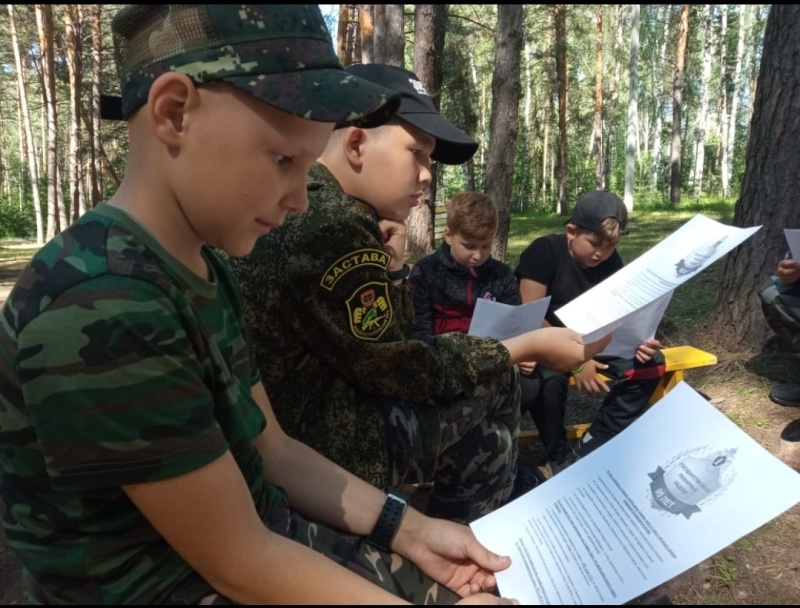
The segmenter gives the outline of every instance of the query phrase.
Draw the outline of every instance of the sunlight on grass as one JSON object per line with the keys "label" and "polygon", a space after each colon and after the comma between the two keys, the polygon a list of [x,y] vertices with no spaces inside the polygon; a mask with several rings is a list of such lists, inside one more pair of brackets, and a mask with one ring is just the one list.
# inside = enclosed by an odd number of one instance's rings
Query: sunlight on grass
{"label": "sunlight on grass", "polygon": [[0,262],[15,260],[29,259],[38,251],[39,247],[33,242],[8,239],[0,240]]}

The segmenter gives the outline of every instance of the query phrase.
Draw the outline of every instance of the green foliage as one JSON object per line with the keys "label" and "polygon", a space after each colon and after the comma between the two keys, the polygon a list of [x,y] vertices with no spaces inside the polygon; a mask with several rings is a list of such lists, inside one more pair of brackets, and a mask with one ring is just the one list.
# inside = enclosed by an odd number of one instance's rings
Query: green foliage
{"label": "green foliage", "polygon": [[0,202],[0,238],[26,238],[35,237],[36,231],[35,219],[32,204],[27,204],[22,206]]}

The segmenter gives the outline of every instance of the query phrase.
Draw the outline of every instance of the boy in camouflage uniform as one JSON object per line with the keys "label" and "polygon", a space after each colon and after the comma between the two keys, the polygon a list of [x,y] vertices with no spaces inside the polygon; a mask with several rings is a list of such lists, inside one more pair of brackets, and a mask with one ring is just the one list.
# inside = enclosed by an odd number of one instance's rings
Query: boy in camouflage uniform
{"label": "boy in camouflage uniform", "polygon": [[430,160],[451,164],[465,163],[475,152],[478,144],[440,116],[424,87],[412,72],[391,65],[350,65],[346,71],[400,92],[401,104],[395,121],[375,129],[348,127],[337,130],[309,176],[309,213],[289,216],[284,226],[259,242],[250,257],[230,261],[242,286],[245,316],[253,336],[257,361],[278,419],[287,432],[378,487],[433,482],[426,513],[463,523],[489,512],[508,497],[515,473],[519,419],[518,384],[512,374],[514,363],[544,357],[559,369],[570,369],[567,361],[584,348],[575,333],[563,328],[529,333],[504,343],[453,332],[434,337],[430,343],[410,338],[413,327],[413,304],[404,263],[405,221],[431,179]]}
{"label": "boy in camouflage uniform", "polygon": [[242,325],[239,287],[213,248],[244,256],[259,237],[282,223],[287,212],[306,210],[306,176],[338,120],[380,124],[397,108],[394,93],[342,72],[317,6],[137,5],[121,9],[112,24],[122,88],[121,116],[129,122],[130,150],[125,179],[111,200],[90,211],[33,257],[4,306],[0,325],[0,485],[7,542],[21,559],[27,598],[32,603],[316,603],[453,602],[463,595],[493,603],[511,603],[493,596],[494,572],[510,564],[478,543],[468,527],[431,519],[358,479],[283,433],[275,418],[254,363],[248,335]]}

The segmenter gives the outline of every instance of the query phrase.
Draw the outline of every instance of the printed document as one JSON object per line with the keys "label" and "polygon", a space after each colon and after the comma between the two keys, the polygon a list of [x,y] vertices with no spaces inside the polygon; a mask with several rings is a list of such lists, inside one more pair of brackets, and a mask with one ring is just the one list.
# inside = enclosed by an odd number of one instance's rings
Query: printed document
{"label": "printed document", "polygon": [[624,604],[707,559],[800,502],[800,475],[767,451],[683,381],[623,432],[532,491],[470,524],[478,539],[495,553],[511,556],[512,566],[496,575],[501,596],[518,599],[523,604]]}
{"label": "printed document", "polygon": [[484,299],[479,299],[476,303],[468,334],[480,337],[489,337],[501,340],[511,338],[526,332],[541,328],[551,297],[547,297],[522,305],[511,305]]}
{"label": "printed document", "polygon": [[784,229],[785,236],[793,259],[800,261],[800,229]]}
{"label": "printed document", "polygon": [[726,225],[699,214],[649,250],[602,282],[554,312],[565,325],[583,335],[584,342],[591,343],[616,330],[628,322],[630,315],[664,296],[733,249],[757,231],[761,227],[741,228]]}

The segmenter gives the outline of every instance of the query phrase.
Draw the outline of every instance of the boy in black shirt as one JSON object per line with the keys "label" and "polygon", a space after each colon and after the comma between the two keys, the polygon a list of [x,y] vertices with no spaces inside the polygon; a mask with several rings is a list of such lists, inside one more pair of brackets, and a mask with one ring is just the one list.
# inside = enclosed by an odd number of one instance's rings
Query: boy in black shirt
{"label": "boy in black shirt", "polygon": [[[605,395],[602,405],[592,425],[574,450],[567,441],[564,423],[569,374],[555,372],[540,365],[520,366],[523,393],[521,409],[530,411],[546,449],[551,470],[555,474],[622,431],[641,414],[664,371],[664,360],[658,340],[651,339],[638,347],[634,357],[627,359],[599,355],[572,371],[579,392],[584,390],[593,395]],[[619,237],[627,231],[627,209],[616,194],[599,190],[584,194],[577,202],[564,234],[552,234],[535,239],[521,255],[515,273],[520,283],[522,303],[528,303],[549,295],[551,299],[543,325],[564,326],[554,312],[622,268],[623,262],[616,248]],[[601,372],[612,379],[611,388],[597,375]]]}

